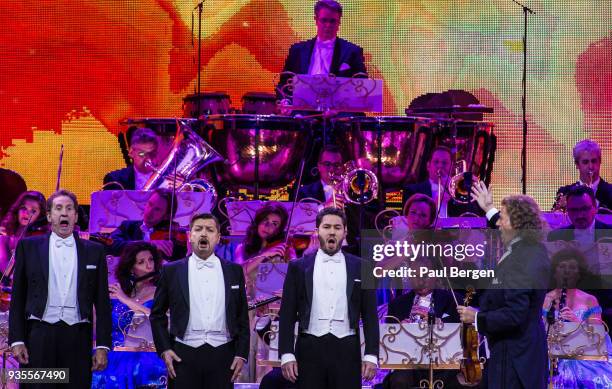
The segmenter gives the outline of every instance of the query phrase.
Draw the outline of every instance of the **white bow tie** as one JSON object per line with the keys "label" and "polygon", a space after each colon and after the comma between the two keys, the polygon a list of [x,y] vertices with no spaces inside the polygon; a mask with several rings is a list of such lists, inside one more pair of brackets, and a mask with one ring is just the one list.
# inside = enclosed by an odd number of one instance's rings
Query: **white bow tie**
{"label": "white bow tie", "polygon": [[214,268],[215,264],[216,263],[209,261],[211,260],[196,260],[196,266],[199,271],[205,267],[210,268]]}
{"label": "white bow tie", "polygon": [[331,261],[335,262],[336,263],[340,263],[341,261],[340,257],[334,256],[325,255],[323,258],[323,262],[325,263]]}
{"label": "white bow tie", "polygon": [[72,238],[67,238],[65,239],[57,239],[55,242],[56,247],[59,248],[63,246],[69,247],[73,247],[74,245],[74,239]]}
{"label": "white bow tie", "polygon": [[318,45],[319,49],[333,49],[334,47],[334,41],[330,41],[322,42],[318,41],[320,42],[317,42],[317,47]]}

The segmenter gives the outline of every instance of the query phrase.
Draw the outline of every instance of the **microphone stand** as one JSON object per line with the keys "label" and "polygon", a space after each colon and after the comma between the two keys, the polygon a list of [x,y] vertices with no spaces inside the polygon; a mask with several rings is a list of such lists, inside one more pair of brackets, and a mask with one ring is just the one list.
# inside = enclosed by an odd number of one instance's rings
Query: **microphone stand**
{"label": "microphone stand", "polygon": [[419,387],[422,388],[428,387],[430,389],[440,389],[444,388],[444,384],[442,380],[434,380],[433,372],[434,354],[436,348],[434,338],[434,329],[436,320],[435,315],[434,308],[433,293],[427,317],[428,341],[426,345],[425,345],[427,352],[429,360],[429,379],[424,379],[419,382]]}
{"label": "microphone stand", "polygon": [[[202,0],[193,8],[198,10],[198,43],[197,66],[197,79],[196,92],[198,96],[201,92],[201,43],[202,39],[201,36],[202,18],[203,8],[203,4],[205,0]],[[193,32],[193,10],[192,12],[192,34]],[[200,114],[199,109],[198,111],[198,117]]]}
{"label": "microphone stand", "polygon": [[528,13],[534,14],[534,11],[516,0],[511,0],[522,8],[524,16],[523,47],[523,61],[522,84],[522,125],[523,123],[522,140],[521,165],[522,175],[521,179],[522,183],[522,193],[526,195],[527,189],[527,140],[528,126],[526,116],[527,85],[527,31]]}

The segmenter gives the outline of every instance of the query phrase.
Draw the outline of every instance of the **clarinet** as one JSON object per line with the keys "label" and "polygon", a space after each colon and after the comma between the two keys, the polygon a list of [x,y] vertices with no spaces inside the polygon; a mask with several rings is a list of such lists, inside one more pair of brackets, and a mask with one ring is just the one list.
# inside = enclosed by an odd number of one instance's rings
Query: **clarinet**
{"label": "clarinet", "polygon": [[[567,303],[567,288],[562,288],[561,293],[559,304],[559,313],[561,313],[562,309],[566,307]],[[565,321],[566,320],[560,319],[561,321]]]}

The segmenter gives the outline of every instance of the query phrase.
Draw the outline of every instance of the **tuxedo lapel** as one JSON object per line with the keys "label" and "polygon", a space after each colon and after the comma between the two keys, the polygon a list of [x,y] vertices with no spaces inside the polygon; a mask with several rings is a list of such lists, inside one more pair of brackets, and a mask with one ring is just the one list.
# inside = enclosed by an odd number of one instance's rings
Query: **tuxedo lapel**
{"label": "tuxedo lapel", "polygon": [[356,279],[360,279],[359,269],[359,265],[358,261],[354,260],[351,256],[345,255],[345,261],[347,272],[347,282],[346,286],[347,302],[350,302]]}
{"label": "tuxedo lapel", "polygon": [[188,267],[188,263],[189,257],[183,259],[180,265],[177,270],[178,274],[178,281],[183,294],[185,300],[188,307],[190,303],[189,298],[189,288]]}
{"label": "tuxedo lapel", "polygon": [[231,279],[228,266],[227,265],[224,260],[220,259],[221,266],[223,274],[224,281],[225,297],[225,305],[227,309],[227,307],[231,301],[230,288],[232,280]]}
{"label": "tuxedo lapel", "polygon": [[38,248],[40,250],[39,254],[41,270],[46,283],[48,286],[49,268],[49,261],[50,237],[50,233],[48,233],[42,243]]}
{"label": "tuxedo lapel", "polygon": [[83,279],[85,275],[86,269],[86,255],[85,248],[82,242],[77,233],[73,233],[74,237],[76,246],[77,256],[77,299],[79,295],[79,291],[84,286]]}
{"label": "tuxedo lapel", "polygon": [[304,49],[303,55],[300,56],[301,60],[300,66],[301,68],[299,74],[308,74],[313,53],[315,45],[316,37],[306,42]]}
{"label": "tuxedo lapel", "polygon": [[333,75],[338,75],[341,61],[342,57],[342,42],[340,38],[337,38],[335,42],[334,48],[331,65],[330,68],[330,73],[335,74]]}
{"label": "tuxedo lapel", "polygon": [[314,269],[316,254],[313,254],[304,258],[304,262],[305,270],[304,268],[305,280],[305,284],[307,295],[307,299],[309,306],[312,306],[313,294],[313,283]]}

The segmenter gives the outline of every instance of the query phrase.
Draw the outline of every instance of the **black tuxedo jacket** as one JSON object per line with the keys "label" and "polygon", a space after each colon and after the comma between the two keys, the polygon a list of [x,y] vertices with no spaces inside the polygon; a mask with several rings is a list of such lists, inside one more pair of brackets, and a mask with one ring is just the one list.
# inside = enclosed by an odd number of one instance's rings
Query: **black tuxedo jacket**
{"label": "black tuxedo jacket", "polygon": [[513,244],[512,251],[495,269],[495,277],[479,298],[480,310],[477,316],[478,332],[487,336],[491,356],[487,364],[488,388],[515,388],[517,383],[504,373],[514,370],[523,388],[546,389],[548,363],[547,358],[547,345],[544,327],[541,317],[541,311],[548,285],[546,280],[550,280],[550,264],[546,248],[540,243],[532,243],[522,240]]}
{"label": "black tuxedo jacket", "polygon": [[[104,187],[104,190],[135,190],[135,173],[133,165],[128,166],[128,167],[110,172],[104,177],[103,184],[109,184],[109,185]],[[110,184],[108,183],[117,182],[121,184],[123,188],[116,184]]]}
{"label": "black tuxedo jacket", "polygon": [[[434,314],[436,318],[441,318],[443,322],[452,323],[459,323],[460,321],[458,313],[451,292],[443,289],[434,289],[432,297],[434,308]],[[415,291],[410,291],[409,293],[403,294],[395,298],[389,302],[387,315],[394,317],[401,321],[409,318],[415,297]],[[387,319],[388,322],[396,322],[391,319]]]}
{"label": "black tuxedo jacket", "polygon": [[[468,204],[464,204],[458,203],[452,199],[450,199],[447,208],[448,217],[457,217],[466,212],[470,212],[484,217],[484,213],[475,201]],[[421,182],[404,186],[403,190],[402,203],[405,204],[408,199],[413,195],[417,193],[423,194],[432,197],[432,188],[429,179]],[[432,199],[437,202],[437,199]]]}
{"label": "black tuxedo jacket", "polygon": [[[299,322],[299,331],[301,332],[309,328],[313,294],[313,280],[316,252],[289,263],[283,287],[283,294],[280,312],[279,337],[279,355],[290,353],[294,354],[294,347],[295,337],[294,333],[295,323]],[[377,312],[376,290],[362,288],[362,266],[368,266],[358,257],[344,253],[347,273],[346,278],[347,282],[346,289],[350,327],[359,334],[359,321],[362,319],[365,342],[365,354],[379,356],[379,328]]]}
{"label": "black tuxedo jacket", "polygon": [[[156,349],[159,354],[174,347],[175,337],[183,338],[187,328],[190,312],[188,268],[188,257],[163,266],[155,293],[154,301],[150,316],[152,331]],[[236,356],[248,359],[250,334],[249,329],[248,306],[245,288],[245,280],[242,267],[236,264],[220,259],[225,285],[225,303],[227,327],[230,335],[236,344]],[[170,326],[168,331],[168,321],[167,312],[170,308]]]}
{"label": "black tuxedo jacket", "polygon": [[[595,194],[597,199],[599,202],[599,207],[607,208],[612,210],[612,184],[607,182],[601,177],[597,190]],[[562,194],[567,194],[572,186],[578,184],[578,182],[558,188],[557,195]]]}
{"label": "black tuxedo jacket", "polygon": [[298,200],[305,198],[313,198],[321,202],[325,202],[325,195],[322,183],[320,179],[317,179],[316,181],[310,184],[301,186],[298,191]]}
{"label": "black tuxedo jacket", "polygon": [[[134,220],[127,220],[122,222],[118,228],[111,233],[112,242],[109,249],[109,254],[116,256],[120,256],[123,249],[129,242],[143,240],[144,234],[141,229],[143,222]],[[186,246],[184,244],[180,244],[174,239],[172,239],[173,245],[173,250],[171,258],[168,260],[176,260],[185,257],[187,250]],[[167,228],[168,222],[165,221],[156,227]]]}
{"label": "black tuxedo jacket", "polygon": [[[336,38],[330,71],[333,74],[339,77],[352,77],[359,73],[367,73],[367,69],[365,65],[363,50],[361,47],[341,38]],[[296,43],[291,46],[282,72],[291,72],[297,74],[308,74],[312,56],[316,41],[316,37],[309,40]],[[286,75],[281,75],[280,81],[278,87],[279,91],[285,85],[290,77]]]}
{"label": "black tuxedo jacket", "polygon": [[[574,233],[575,227],[573,224],[550,231],[548,235],[548,241],[556,241],[561,240],[566,241],[570,241],[574,240]],[[602,238],[608,237],[612,238],[612,226],[597,220],[595,222],[595,234],[594,239],[596,241]]]}
{"label": "black tuxedo jacket", "polygon": [[[47,304],[49,275],[49,255],[50,233],[23,239],[19,241],[16,251],[9,321],[9,343],[26,340],[26,322],[30,314],[42,319]],[[96,341],[97,345],[112,348],[111,333],[112,324],[110,303],[108,287],[108,274],[104,247],[97,243],[81,239],[75,234],[77,254],[77,299],[80,316],[94,322],[94,305],[95,307]]]}

